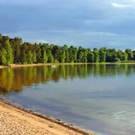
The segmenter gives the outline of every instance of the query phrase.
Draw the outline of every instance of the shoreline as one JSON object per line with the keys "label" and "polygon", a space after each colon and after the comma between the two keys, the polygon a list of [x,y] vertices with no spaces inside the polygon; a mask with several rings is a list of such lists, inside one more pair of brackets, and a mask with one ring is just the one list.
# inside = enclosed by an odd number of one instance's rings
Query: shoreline
{"label": "shoreline", "polygon": [[[57,131],[59,135],[62,135],[64,131],[66,133],[64,134],[70,135],[70,133],[74,135],[96,135],[91,131],[87,131],[84,129],[80,128],[68,123],[62,121],[58,119],[56,119],[52,117],[43,115],[36,112],[34,112],[30,110],[24,109],[26,108],[19,107],[3,99],[0,99],[0,117],[3,112],[3,110],[6,109],[8,113],[12,113],[9,115],[13,115],[13,116],[10,117],[16,117],[17,117],[22,120],[25,121],[31,117],[33,122],[35,123],[43,121],[43,123],[38,123],[41,124],[43,128],[45,124],[46,125],[47,125],[45,129],[44,130],[48,131],[48,134],[46,135],[52,135],[50,134],[49,133],[49,129],[51,133],[51,130],[57,130],[55,131],[57,135]],[[1,117],[0,119],[0,129],[1,127]],[[21,116],[21,115],[23,115],[23,120]],[[4,133],[6,131],[0,131]],[[16,116],[14,116],[14,114],[16,114]],[[55,127],[55,129],[52,128]],[[8,120],[8,115],[7,118]],[[37,126],[39,125],[34,125]],[[20,130],[22,129],[17,129]],[[55,135],[55,133],[53,134]],[[18,135],[17,133],[16,135]]]}
{"label": "shoreline", "polygon": [[7,65],[0,65],[0,69],[9,68],[15,68],[30,67],[34,67],[47,66],[51,66],[56,65],[54,66],[67,65],[127,65],[125,64],[130,65],[135,65],[135,63],[130,62],[128,63],[49,63],[43,64],[45,63],[33,64],[10,64],[6,66]]}
{"label": "shoreline", "polygon": [[28,67],[33,67],[46,66],[51,66],[56,65],[54,66],[63,65],[80,65],[91,64],[89,63],[44,63],[46,64],[42,63],[37,63],[39,64],[10,64],[6,66],[4,65],[0,65],[0,69],[7,68],[15,68]]}

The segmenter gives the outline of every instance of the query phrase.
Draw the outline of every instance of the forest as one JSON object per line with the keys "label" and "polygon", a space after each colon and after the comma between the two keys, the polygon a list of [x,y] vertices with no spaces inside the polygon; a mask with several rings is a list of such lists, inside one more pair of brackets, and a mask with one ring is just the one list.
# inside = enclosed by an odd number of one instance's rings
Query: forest
{"label": "forest", "polygon": [[104,48],[95,48],[91,49],[89,48],[77,47],[69,45],[65,45],[61,46],[53,44],[45,43],[36,43],[24,42],[21,38],[15,37],[16,38],[11,38],[7,36],[4,36],[0,34],[0,65],[17,64],[22,64],[51,63],[103,63],[128,62],[134,62],[135,60],[135,50],[129,49],[122,50],[118,49],[110,48],[102,47]]}

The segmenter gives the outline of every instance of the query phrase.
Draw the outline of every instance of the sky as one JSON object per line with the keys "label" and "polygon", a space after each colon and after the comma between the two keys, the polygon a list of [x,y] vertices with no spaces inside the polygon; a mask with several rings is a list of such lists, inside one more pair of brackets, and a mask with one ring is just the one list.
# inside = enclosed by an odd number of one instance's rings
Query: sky
{"label": "sky", "polygon": [[35,42],[47,42],[61,45],[65,44],[84,47],[89,48],[93,48],[97,47],[98,48],[103,47],[123,49],[128,48],[135,49],[135,0],[74,0],[9,0],[0,0],[0,33],[6,35],[13,37],[18,36],[22,38],[26,41]]}

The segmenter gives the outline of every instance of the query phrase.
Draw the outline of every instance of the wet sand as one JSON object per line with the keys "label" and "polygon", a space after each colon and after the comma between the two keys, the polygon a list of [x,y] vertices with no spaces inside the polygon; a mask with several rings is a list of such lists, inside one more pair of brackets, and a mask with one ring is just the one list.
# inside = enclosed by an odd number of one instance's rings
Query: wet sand
{"label": "wet sand", "polygon": [[4,101],[0,101],[0,135],[95,135],[91,132],[86,132],[86,131],[81,129],[67,124],[63,122],[61,122],[55,119],[37,114],[20,108],[14,106]]}

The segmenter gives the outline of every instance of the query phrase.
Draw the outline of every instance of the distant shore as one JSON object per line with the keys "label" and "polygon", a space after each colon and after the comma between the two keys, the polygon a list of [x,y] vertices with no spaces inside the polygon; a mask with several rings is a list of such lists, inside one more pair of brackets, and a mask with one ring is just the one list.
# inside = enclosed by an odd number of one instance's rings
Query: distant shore
{"label": "distant shore", "polygon": [[91,64],[89,63],[44,63],[46,64],[42,63],[38,63],[40,64],[14,64],[4,65],[0,65],[0,69],[5,68],[13,68],[26,67],[30,67],[43,66],[52,66],[56,65],[54,66],[61,65],[78,65]]}
{"label": "distant shore", "polygon": [[94,133],[85,131],[85,130],[78,128],[74,126],[55,119],[50,117],[44,116],[41,115],[15,106],[5,101],[1,100],[0,101],[0,134],[7,135],[11,134],[18,135],[22,134],[33,135],[46,135],[44,134],[51,135],[90,135],[94,135]]}
{"label": "distant shore", "polygon": [[135,62],[131,62],[123,63],[125,62],[121,63],[47,63],[43,64],[45,63],[33,64],[14,64],[4,65],[0,65],[0,69],[7,68],[14,68],[29,67],[44,66],[51,66],[66,65],[89,65],[87,64],[92,65],[126,65],[124,64],[131,65],[135,65]]}

